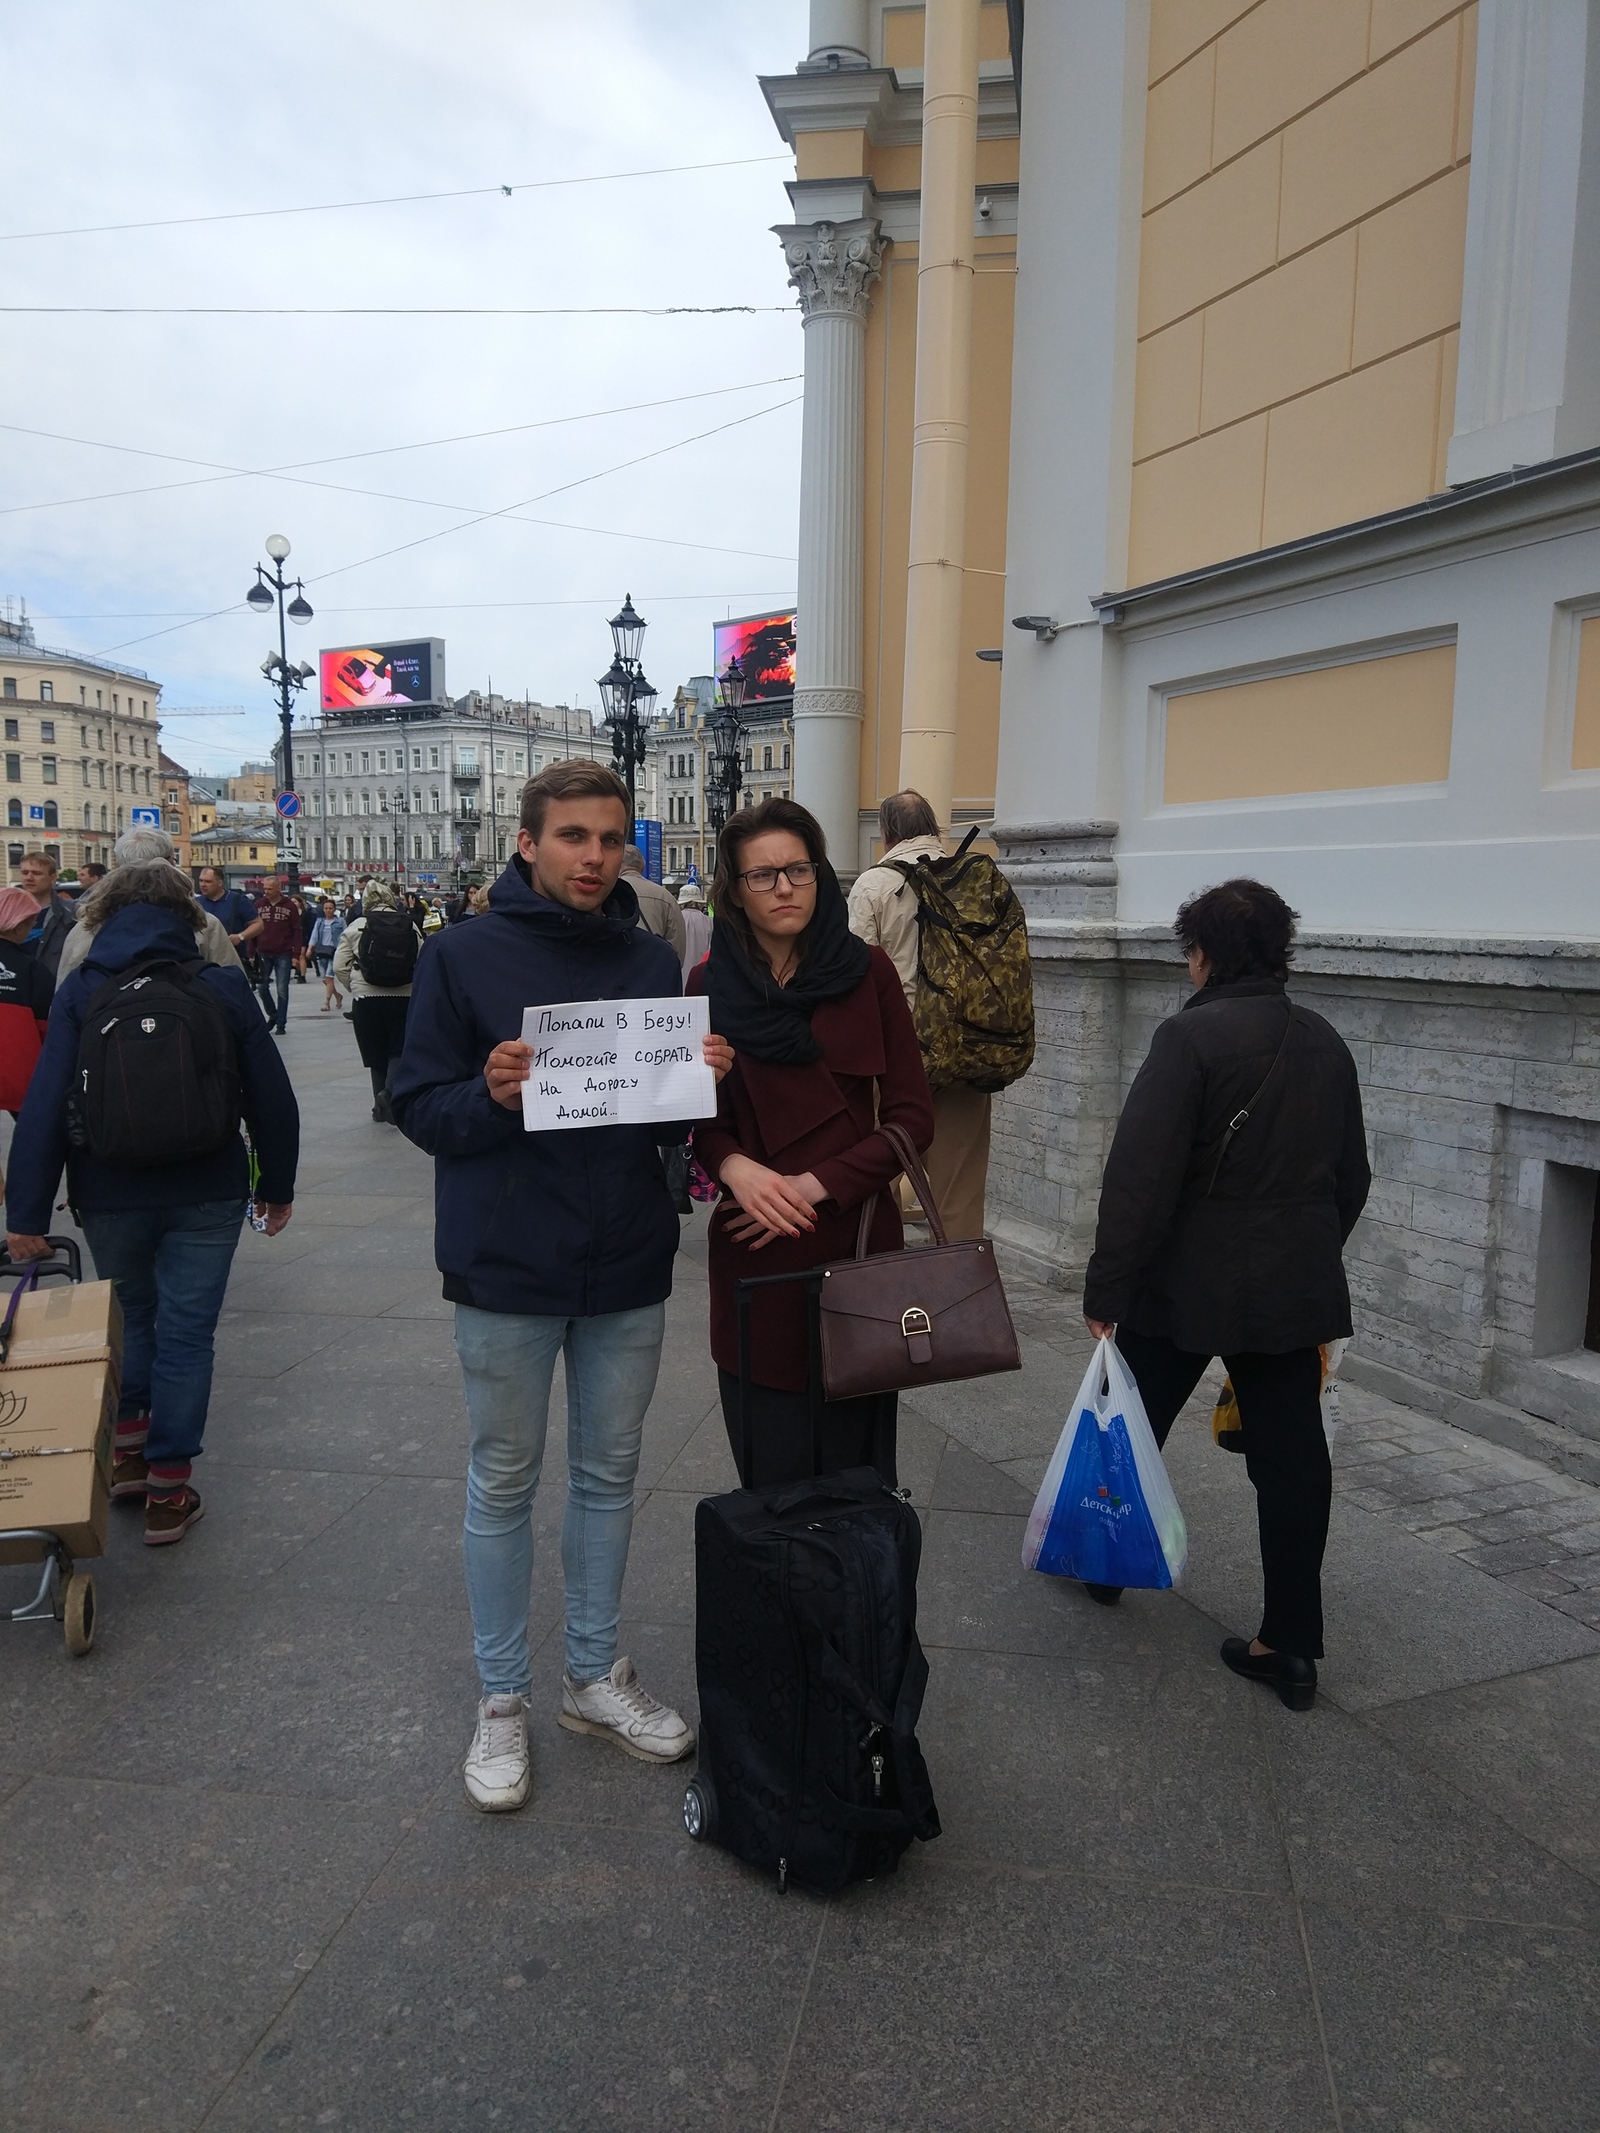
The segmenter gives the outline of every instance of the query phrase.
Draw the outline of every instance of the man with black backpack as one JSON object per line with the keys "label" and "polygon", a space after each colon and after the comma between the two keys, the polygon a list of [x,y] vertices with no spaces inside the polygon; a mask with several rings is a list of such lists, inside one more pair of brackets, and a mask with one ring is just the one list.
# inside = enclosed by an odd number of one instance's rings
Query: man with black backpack
{"label": "man with black backpack", "polygon": [[351,993],[354,1029],[362,1061],[369,1068],[374,1096],[372,1117],[375,1122],[396,1124],[390,1098],[393,1073],[403,1048],[414,974],[422,941],[412,916],[400,907],[396,891],[385,882],[372,881],[364,893],[363,914],[348,927],[338,945],[333,962],[334,979]]}
{"label": "man with black backpack", "polygon": [[950,1237],[983,1236],[992,1095],[1027,1071],[1034,1057],[1032,982],[1025,922],[1019,901],[992,858],[969,850],[976,832],[970,831],[956,854],[946,857],[933,807],[921,794],[909,789],[884,799],[879,810],[884,859],[857,877],[848,897],[850,930],[891,955],[912,1010],[934,1099],[935,1135],[924,1162]]}
{"label": "man with black backpack", "polygon": [[124,1320],[124,1354],[111,1495],[146,1502],[145,1542],[156,1546],[180,1541],[203,1510],[189,1477],[202,1443],[212,1376],[214,1331],[246,1211],[253,1196],[258,1227],[274,1236],[291,1218],[298,1149],[298,1110],[287,1075],[240,970],[202,962],[199,938],[204,919],[185,875],[163,860],[119,866],[87,902],[80,923],[94,935],[89,955],[57,988],[46,1039],[18,1124],[7,1186],[7,1252],[14,1262],[41,1257],[64,1164],[70,1205],[86,1236],[100,1277],[115,1280]]}

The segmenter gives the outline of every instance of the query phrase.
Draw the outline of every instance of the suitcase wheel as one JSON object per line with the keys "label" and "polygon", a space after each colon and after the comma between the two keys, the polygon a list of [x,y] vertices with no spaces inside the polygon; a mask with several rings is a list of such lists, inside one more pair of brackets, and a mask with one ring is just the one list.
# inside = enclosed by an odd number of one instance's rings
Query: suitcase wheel
{"label": "suitcase wheel", "polygon": [[96,1624],[96,1598],[94,1577],[83,1573],[76,1573],[67,1580],[64,1593],[63,1627],[67,1649],[74,1657],[86,1654],[93,1644]]}
{"label": "suitcase wheel", "polygon": [[686,1832],[694,1842],[714,1841],[717,1832],[718,1818],[715,1791],[706,1775],[697,1773],[689,1782],[683,1801],[683,1819]]}

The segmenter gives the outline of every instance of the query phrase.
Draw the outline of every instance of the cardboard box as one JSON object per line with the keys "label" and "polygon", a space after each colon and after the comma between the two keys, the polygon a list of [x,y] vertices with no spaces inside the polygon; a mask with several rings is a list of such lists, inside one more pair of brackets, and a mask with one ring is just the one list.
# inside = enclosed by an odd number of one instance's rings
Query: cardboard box
{"label": "cardboard box", "polygon": [[123,1322],[114,1282],[99,1282],[43,1287],[22,1296],[17,1307],[4,1366],[5,1372],[86,1361],[109,1360],[120,1371]]}
{"label": "cardboard box", "polygon": [[[0,1370],[0,1535],[10,1528],[37,1527],[56,1532],[73,1555],[94,1556],[104,1551],[109,1515],[109,1486],[119,1391],[118,1366],[109,1354],[91,1360],[37,1363],[30,1367]],[[38,1560],[42,1552],[41,1543],[0,1539],[0,1564]],[[120,1319],[115,1319],[116,1344],[120,1349]],[[81,1322],[69,1337],[76,1338],[84,1331]]]}

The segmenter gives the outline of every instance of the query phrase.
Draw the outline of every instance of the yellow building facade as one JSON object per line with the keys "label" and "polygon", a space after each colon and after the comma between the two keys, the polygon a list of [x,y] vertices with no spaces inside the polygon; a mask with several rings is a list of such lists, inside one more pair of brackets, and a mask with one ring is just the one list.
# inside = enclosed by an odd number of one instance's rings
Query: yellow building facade
{"label": "yellow building facade", "polygon": [[51,853],[68,879],[85,860],[108,864],[116,837],[138,820],[160,823],[161,794],[157,784],[160,684],[138,670],[38,645],[29,622],[0,623],[0,713],[4,713],[0,787],[5,811],[8,877],[16,881],[22,860],[30,851]]}
{"label": "yellow building facade", "polygon": [[956,0],[815,0],[807,59],[762,87],[795,157],[794,222],[779,232],[807,321],[794,781],[848,870],[871,858],[876,801],[906,781],[926,789],[950,829],[984,821],[1028,908],[1041,1020],[1038,1065],[997,1107],[989,1224],[1016,1255],[1070,1284],[1091,1249],[1100,1170],[1125,1087],[1156,1023],[1185,997],[1170,922],[1184,896],[1234,874],[1272,881],[1302,916],[1295,989],[1343,1029],[1360,1063],[1377,1182],[1348,1256],[1358,1316],[1357,1375],[1600,1475],[1600,10],[1567,0]]}

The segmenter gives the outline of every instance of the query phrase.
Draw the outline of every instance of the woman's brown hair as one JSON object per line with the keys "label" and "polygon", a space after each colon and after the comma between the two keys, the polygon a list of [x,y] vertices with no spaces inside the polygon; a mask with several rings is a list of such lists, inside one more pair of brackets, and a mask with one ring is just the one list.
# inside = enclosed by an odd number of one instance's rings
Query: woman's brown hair
{"label": "woman's brown hair", "polygon": [[[742,848],[756,837],[776,831],[792,833],[802,841],[810,858],[820,867],[827,862],[826,841],[821,825],[805,807],[791,799],[778,797],[736,811],[719,834],[717,864],[710,894],[717,923],[729,927],[752,965],[764,969],[768,961],[757,944],[740,898],[738,875],[742,868]],[[810,928],[797,939],[798,961],[803,962]]]}

